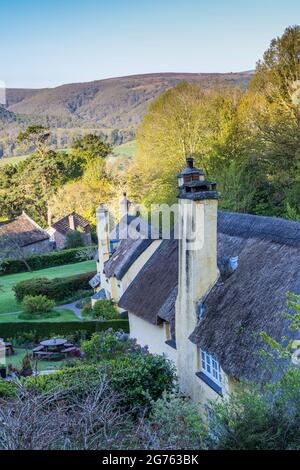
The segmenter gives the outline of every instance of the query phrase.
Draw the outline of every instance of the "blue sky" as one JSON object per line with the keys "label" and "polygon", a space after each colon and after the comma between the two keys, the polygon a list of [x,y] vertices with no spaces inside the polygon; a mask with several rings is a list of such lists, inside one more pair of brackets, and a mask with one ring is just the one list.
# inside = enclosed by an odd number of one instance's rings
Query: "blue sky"
{"label": "blue sky", "polygon": [[296,0],[238,0],[74,0],[0,0],[1,79],[10,87],[46,87],[67,83],[89,81],[116,76],[155,72],[227,72],[253,69],[272,38],[283,33],[286,26],[300,22],[300,2]]}

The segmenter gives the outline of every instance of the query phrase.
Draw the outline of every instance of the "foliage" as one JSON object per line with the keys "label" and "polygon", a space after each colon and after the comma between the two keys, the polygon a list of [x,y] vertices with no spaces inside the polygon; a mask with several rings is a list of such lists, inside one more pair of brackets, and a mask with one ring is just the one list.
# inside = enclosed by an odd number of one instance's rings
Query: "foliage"
{"label": "foliage", "polygon": [[114,359],[96,364],[90,365],[72,367],[57,371],[49,375],[34,377],[25,380],[26,387],[32,387],[40,391],[45,392],[56,390],[62,390],[70,388],[78,393],[85,393],[90,389],[96,385],[99,380],[99,374],[107,377],[112,388],[116,392],[121,396],[120,404],[126,407],[140,409],[138,408],[150,407],[152,401],[161,397],[164,391],[171,391],[174,385],[175,375],[174,367],[165,357],[161,356],[145,355],[137,353],[128,356],[122,355]]}
{"label": "foliage", "polygon": [[282,36],[273,40],[258,65],[248,91],[216,85],[213,90],[202,89],[197,85],[181,84],[158,97],[150,106],[137,133],[138,152],[129,170],[128,183],[131,195],[148,206],[153,203],[174,203],[176,196],[176,175],[185,166],[185,159],[190,153],[194,156],[196,166],[204,169],[209,179],[216,179],[221,196],[220,207],[228,210],[299,219],[300,117],[299,97],[300,85],[300,62],[299,58],[300,26],[288,27]]}
{"label": "foliage", "polygon": [[86,161],[88,161],[99,158],[103,159],[104,158],[111,153],[111,147],[107,144],[102,141],[101,138],[93,134],[88,134],[80,138],[74,140],[72,146],[72,153],[78,154],[85,158]]}
{"label": "foliage", "polygon": [[17,301],[21,302],[26,295],[44,295],[53,300],[57,301],[61,301],[70,296],[78,290],[83,290],[89,288],[89,280],[93,277],[94,273],[84,273],[78,275],[61,278],[47,279],[49,278],[35,278],[22,281],[13,287]]}
{"label": "foliage", "polygon": [[39,125],[33,125],[28,127],[25,131],[20,133],[17,138],[17,143],[22,144],[30,150],[35,150],[39,155],[43,155],[47,147],[48,142],[50,137],[50,133],[49,129],[43,126]]}
{"label": "foliage", "polygon": [[92,314],[94,318],[101,320],[105,320],[116,319],[120,316],[115,304],[112,300],[108,300],[104,299],[102,300],[98,300],[94,305]]}
{"label": "foliage", "polygon": [[51,312],[55,304],[55,302],[44,295],[37,295],[33,296],[31,295],[27,295],[23,298],[22,305],[22,306],[25,312],[32,314],[38,314]]}
{"label": "foliage", "polygon": [[22,238],[19,234],[13,232],[12,234],[0,236],[0,257],[5,258],[1,260],[0,272],[3,272],[5,269],[5,259],[13,254],[18,257],[18,261],[26,270],[31,271],[31,267],[26,257],[26,249],[27,248],[23,247]]}
{"label": "foliage", "polygon": [[84,352],[86,360],[99,361],[101,360],[118,356],[123,353],[127,353],[138,352],[146,354],[148,353],[148,348],[137,345],[136,340],[130,337],[129,334],[121,330],[116,332],[114,329],[109,329],[100,333],[94,333],[90,339],[83,342],[82,345],[82,351]]}
{"label": "foliage", "polygon": [[16,391],[16,386],[14,382],[8,382],[1,379],[0,380],[0,399],[4,397],[7,398],[12,398],[17,395],[16,394],[17,390]]}
{"label": "foliage", "polygon": [[127,333],[129,330],[129,324],[127,320],[113,320],[109,321],[85,321],[81,322],[77,321],[67,321],[69,322],[60,321],[56,323],[48,321],[31,323],[19,321],[20,322],[14,322],[0,323],[0,337],[9,338],[19,338],[19,341],[23,342],[23,338],[25,343],[28,339],[27,335],[30,334],[30,340],[37,343],[44,339],[48,338],[52,335],[57,335],[68,336],[73,335],[73,341],[76,342],[82,338],[90,338],[93,333],[110,329],[111,328],[117,330],[121,329]]}
{"label": "foliage", "polygon": [[78,230],[73,230],[75,231],[71,231],[67,232],[66,237],[66,247],[69,249],[82,247],[84,244],[83,236],[81,232]]}
{"label": "foliage", "polygon": [[153,402],[150,415],[146,421],[141,434],[143,448],[148,449],[162,449],[166,450],[175,449],[205,449],[208,436],[206,427],[200,414],[201,409],[199,405],[191,402],[188,398],[175,393],[171,394],[164,392],[161,398]]}
{"label": "foliage", "polygon": [[[95,247],[87,247],[85,248],[77,248],[67,249],[59,251],[55,251],[43,254],[36,254],[26,258],[27,263],[29,264],[32,271],[68,264],[75,263],[89,259],[91,259],[95,251]],[[2,272],[0,269],[0,275],[12,274],[27,271],[22,260],[6,258],[2,260]]]}
{"label": "foliage", "polygon": [[74,181],[70,181],[59,188],[55,194],[49,199],[49,204],[51,211],[55,217],[62,217],[67,212],[75,212],[79,213],[93,225],[96,225],[95,208],[102,203],[109,202],[113,196],[115,188],[113,188],[110,182],[107,178],[94,178],[94,181],[84,181],[81,179]]}
{"label": "foliage", "polygon": [[0,167],[0,213],[8,219],[20,214],[24,210],[36,221],[43,226],[47,225],[48,203],[49,199],[55,195],[59,188],[68,182],[76,179],[83,174],[83,161],[78,157],[69,155],[65,153],[47,150],[30,156],[16,166],[4,165]]}
{"label": "foliage", "polygon": [[261,387],[249,386],[239,393],[231,396],[228,402],[224,401],[210,404],[213,417],[210,421],[211,440],[210,447],[219,449],[252,450],[298,449],[300,436],[299,427],[300,421],[299,417],[300,405],[299,401],[300,371],[295,369],[289,369],[282,379],[272,385],[265,385]]}
{"label": "foliage", "polygon": [[125,390],[127,395],[123,397],[122,402],[126,407],[133,406],[137,408],[150,408],[151,402],[161,397],[164,391],[169,392],[173,391],[176,375],[175,368],[172,362],[168,360],[165,356],[161,356],[149,354],[134,353],[120,356],[109,363],[108,375],[113,389],[121,394]]}

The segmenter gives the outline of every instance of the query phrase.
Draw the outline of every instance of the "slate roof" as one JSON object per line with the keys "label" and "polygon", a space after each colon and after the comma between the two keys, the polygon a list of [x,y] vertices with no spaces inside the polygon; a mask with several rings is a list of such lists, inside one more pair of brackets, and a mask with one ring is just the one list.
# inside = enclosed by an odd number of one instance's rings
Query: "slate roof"
{"label": "slate roof", "polygon": [[52,228],[63,234],[65,234],[71,230],[70,225],[70,221],[69,217],[72,216],[74,217],[75,229],[81,228],[86,231],[89,227],[89,223],[85,218],[78,214],[74,212],[72,212],[72,213],[64,217],[51,225]]}

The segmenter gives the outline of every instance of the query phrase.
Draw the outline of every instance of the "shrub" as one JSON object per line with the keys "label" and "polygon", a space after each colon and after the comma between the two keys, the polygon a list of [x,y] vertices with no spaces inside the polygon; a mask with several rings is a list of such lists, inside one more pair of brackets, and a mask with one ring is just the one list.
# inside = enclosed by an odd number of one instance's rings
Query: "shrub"
{"label": "shrub", "polygon": [[128,332],[129,330],[129,324],[127,320],[113,320],[109,321],[82,321],[84,322],[72,321],[67,322],[61,321],[56,323],[47,321],[34,323],[34,324],[26,322],[0,322],[0,337],[6,338],[18,338],[19,345],[24,337],[24,342],[28,341],[28,333],[30,337],[30,341],[37,343],[44,339],[48,338],[52,335],[59,335],[68,338],[71,334],[74,338],[72,341],[76,342],[83,338],[90,338],[93,333],[105,330],[112,328],[116,330],[121,329]]}
{"label": "shrub", "polygon": [[[82,252],[82,248],[75,248],[58,251],[55,251],[43,254],[36,254],[26,258],[26,260],[33,271],[43,269],[50,267],[58,266],[67,264],[76,263],[85,259],[90,259],[87,251],[86,257]],[[3,259],[1,265],[0,275],[11,274],[28,271],[23,261],[18,259]],[[93,247],[89,247],[89,250],[92,251]]]}
{"label": "shrub", "polygon": [[165,356],[161,356],[149,354],[147,355],[137,353],[130,355],[123,355],[110,362],[109,378],[113,389],[121,394],[125,391],[126,393],[122,401],[125,406],[130,406],[139,408],[150,407],[152,401],[161,397],[164,391],[171,392],[174,386],[176,376],[175,367]]}
{"label": "shrub", "polygon": [[141,430],[140,434],[142,441],[138,447],[160,449],[205,449],[208,436],[207,430],[200,413],[200,409],[199,405],[192,402],[187,398],[178,394],[168,394],[164,392],[161,398],[152,403],[152,407],[150,415]]}
{"label": "shrub", "polygon": [[24,379],[23,383],[26,388],[31,388],[36,389],[41,392],[61,391],[69,389],[76,393],[83,393],[96,386],[99,381],[99,377],[104,374],[103,366],[94,366],[96,365],[84,366],[79,366],[64,368],[47,375],[41,375]]}
{"label": "shrub", "polygon": [[91,317],[93,313],[93,309],[91,305],[90,304],[86,304],[81,310],[81,315],[85,317]]}
{"label": "shrub", "polygon": [[22,305],[23,308],[25,312],[32,314],[38,314],[51,312],[55,304],[55,302],[44,295],[35,295],[37,296],[26,295],[23,300]]}
{"label": "shrub", "polygon": [[100,333],[94,333],[90,339],[83,342],[81,346],[87,360],[99,361],[108,358],[110,359],[122,353],[139,352],[147,354],[149,350],[147,346],[143,348],[137,344],[135,339],[131,338],[128,334],[122,331],[116,331],[112,329],[109,329]]}
{"label": "shrub", "polygon": [[174,366],[163,356],[144,355],[140,354],[135,354],[130,356],[122,356],[111,361],[104,361],[96,365],[89,365],[72,367],[59,370],[48,375],[32,377],[24,379],[23,383],[28,388],[35,388],[42,392],[49,392],[55,390],[60,390],[71,389],[77,393],[85,393],[98,384],[103,376],[107,376],[109,383],[114,390],[119,393],[121,397],[120,404],[129,408],[133,407],[136,409],[146,407],[150,407],[152,401],[160,398],[165,390],[169,392],[172,390],[175,378],[175,373]]}
{"label": "shrub", "polygon": [[13,398],[15,395],[16,397],[17,389],[16,384],[13,382],[8,382],[1,379],[0,380],[0,397],[7,398]]}
{"label": "shrub", "polygon": [[93,307],[93,314],[94,318],[104,320],[116,319],[119,318],[119,313],[116,307],[114,302],[111,300],[106,300],[102,299],[104,300],[98,300]]}
{"label": "shrub", "polygon": [[13,288],[17,302],[21,302],[26,295],[36,296],[34,295],[46,295],[47,297],[56,301],[61,301],[70,296],[79,290],[84,290],[90,287],[88,282],[95,273],[83,273],[83,274],[61,278],[47,279],[49,278],[39,278],[29,279],[16,284]]}
{"label": "shrub", "polygon": [[82,233],[81,233],[77,230],[73,230],[75,231],[71,231],[67,232],[66,237],[66,245],[68,249],[82,247],[84,244]]}

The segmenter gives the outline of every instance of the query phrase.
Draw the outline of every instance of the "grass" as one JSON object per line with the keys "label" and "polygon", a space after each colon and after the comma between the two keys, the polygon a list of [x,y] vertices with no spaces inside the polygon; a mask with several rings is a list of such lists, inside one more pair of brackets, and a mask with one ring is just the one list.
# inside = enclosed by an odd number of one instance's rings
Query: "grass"
{"label": "grass", "polygon": [[[32,272],[28,272],[8,275],[4,276],[0,276],[0,284],[1,288],[0,293],[0,314],[5,313],[9,313],[19,311],[21,310],[21,306],[17,303],[12,290],[12,287],[19,282],[24,280],[41,277],[46,277],[50,279],[58,277],[65,277],[79,274],[87,272],[91,272],[96,270],[95,261],[87,261],[55,267],[45,269]],[[2,316],[0,316],[0,320],[3,321]]]}
{"label": "grass", "polygon": [[134,140],[120,145],[114,148],[112,153],[114,157],[115,156],[125,156],[129,158],[131,158],[135,156],[137,150],[136,143]]}
{"label": "grass", "polygon": [[42,315],[35,319],[25,320],[19,317],[18,313],[17,315],[12,313],[0,316],[0,323],[14,323],[21,322],[25,321],[29,323],[34,323],[39,322],[37,323],[48,322],[55,323],[63,321],[65,322],[74,321],[80,321],[76,315],[71,310],[67,309],[57,309],[53,312],[60,314],[52,317],[45,316],[45,318],[41,318]]}
{"label": "grass", "polygon": [[1,165],[10,164],[17,164],[26,159],[29,155],[23,155],[21,156],[15,156],[0,158],[0,167]]}
{"label": "grass", "polygon": [[[23,348],[15,348],[14,346],[14,350],[15,354],[11,356],[6,357],[6,364],[13,364],[11,365],[19,370],[22,366],[21,362],[26,353],[31,353],[31,349],[27,350]],[[40,360],[36,361],[32,362],[32,366],[35,371],[36,363],[37,365],[37,370],[40,371],[42,370],[57,369],[61,367],[65,364],[66,364],[67,360],[57,361],[53,361]]]}

